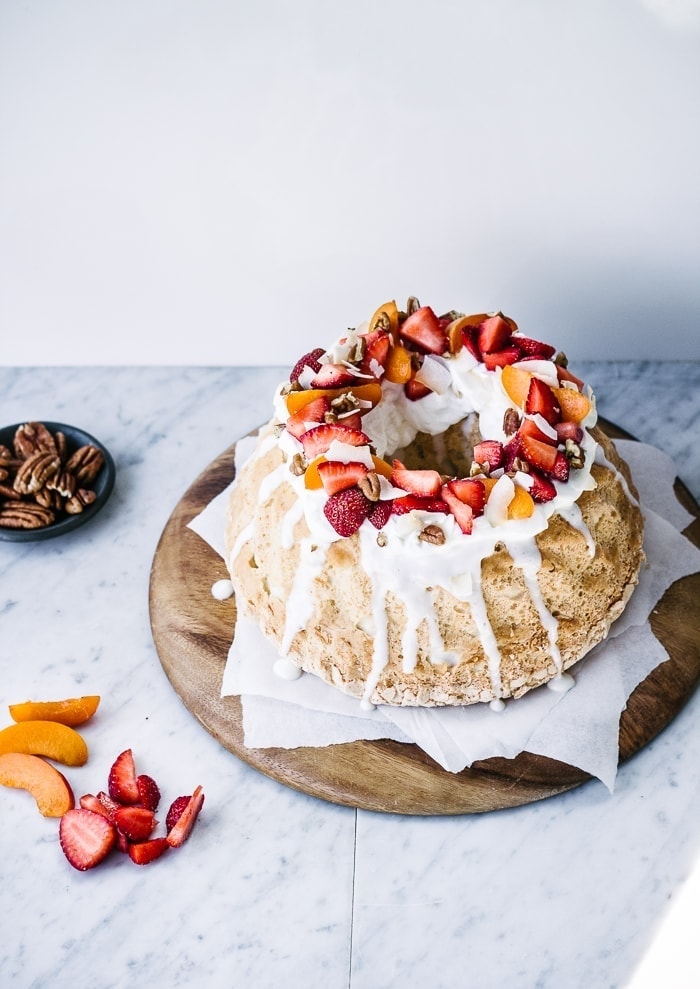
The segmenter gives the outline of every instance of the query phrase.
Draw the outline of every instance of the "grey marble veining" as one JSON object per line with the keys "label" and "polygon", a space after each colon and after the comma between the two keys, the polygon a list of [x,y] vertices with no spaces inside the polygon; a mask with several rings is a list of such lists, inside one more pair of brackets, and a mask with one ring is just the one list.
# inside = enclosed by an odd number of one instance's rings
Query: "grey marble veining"
{"label": "grey marble veining", "polygon": [[[0,368],[0,419],[3,424],[39,417],[86,427],[109,447],[118,467],[116,491],[96,520],[59,541],[0,545],[0,706],[17,700],[95,692],[103,698],[98,714],[83,731],[91,753],[87,765],[67,772],[77,795],[105,787],[107,770],[118,751],[132,746],[139,770],[157,778],[167,802],[201,782],[207,795],[204,810],[192,840],[177,852],[142,870],[119,855],[85,876],[71,869],[58,848],[56,821],[41,819],[26,793],[0,791],[0,847],[4,850],[0,898],[0,984],[27,989],[70,984],[83,989],[141,986],[285,986],[326,989],[539,987],[626,986],[669,903],[690,871],[700,869],[700,740],[697,696],[665,732],[621,770],[613,796],[598,782],[552,800],[499,814],[457,818],[399,818],[322,803],[257,774],[220,747],[188,712],[169,685],[152,644],[148,615],[148,579],[156,544],[170,512],[190,483],[227,445],[267,418],[279,370],[274,368]],[[695,438],[700,417],[700,364],[598,363],[579,368],[595,385],[601,415],[670,453],[687,488],[700,498],[700,459]],[[700,974],[691,945],[685,969]]]}

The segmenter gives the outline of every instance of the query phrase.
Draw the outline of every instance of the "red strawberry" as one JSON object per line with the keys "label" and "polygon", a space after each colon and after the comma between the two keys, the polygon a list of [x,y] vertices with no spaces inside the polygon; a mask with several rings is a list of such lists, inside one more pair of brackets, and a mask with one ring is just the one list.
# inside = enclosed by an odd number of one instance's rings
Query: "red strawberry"
{"label": "red strawberry", "polygon": [[59,838],[62,849],[71,866],[80,871],[85,871],[97,865],[108,855],[116,842],[116,830],[109,820],[101,814],[85,808],[80,807],[70,810],[61,817],[59,828]]}
{"label": "red strawberry", "polygon": [[364,464],[355,462],[345,463],[327,460],[318,464],[318,470],[324,489],[328,494],[332,494],[356,486],[361,479],[368,474],[368,469]]}
{"label": "red strawberry", "polygon": [[413,495],[426,498],[435,497],[439,494],[441,483],[441,476],[437,471],[428,469],[408,469],[399,464],[399,461],[394,461],[394,468],[391,475],[391,483]]}
{"label": "red strawberry", "polygon": [[503,466],[504,458],[503,446],[499,441],[491,440],[483,440],[474,446],[473,459],[480,465],[487,464],[490,472]]}
{"label": "red strawberry", "polygon": [[521,436],[520,441],[523,457],[533,466],[543,471],[548,474],[554,469],[557,453],[556,447],[527,435]]}
{"label": "red strawberry", "polygon": [[448,340],[437,316],[430,306],[423,306],[415,311],[404,321],[399,330],[401,337],[415,346],[419,351],[426,353],[443,354],[448,348]]}
{"label": "red strawberry", "polygon": [[166,817],[166,830],[170,832],[184,811],[189,802],[191,795],[182,795],[173,800],[168,810]]}
{"label": "red strawberry", "polygon": [[302,434],[300,438],[307,460],[311,461],[328,450],[334,439],[353,446],[369,445],[371,439],[362,432],[336,423],[325,423],[318,426],[313,427]]}
{"label": "red strawberry", "polygon": [[166,840],[171,847],[177,847],[181,846],[190,834],[203,805],[204,799],[204,794],[201,786],[197,786],[194,791],[183,811],[174,825],[168,832]]}
{"label": "red strawberry", "polygon": [[514,363],[521,358],[520,352],[516,346],[507,346],[496,352],[488,352],[483,354],[483,362],[488,370],[492,371],[499,367]]}
{"label": "red strawberry", "polygon": [[552,389],[542,380],[534,376],[531,379],[525,405],[525,412],[532,415],[539,413],[548,422],[552,425],[561,420],[561,408]]}
{"label": "red strawberry", "polygon": [[160,801],[161,794],[158,786],[152,777],[142,774],[137,777],[136,781],[139,794],[139,804],[143,807],[152,811],[156,810]]}
{"label": "red strawberry", "polygon": [[399,515],[405,514],[417,510],[447,514],[449,513],[449,508],[443,499],[439,497],[431,498],[421,498],[414,495],[406,495],[408,496],[396,498],[392,502],[392,513]]}
{"label": "red strawberry", "polygon": [[308,366],[315,373],[319,371],[321,366],[320,359],[325,353],[324,348],[317,348],[303,356],[298,360],[290,374],[290,382],[297,381],[304,368]]}
{"label": "red strawberry", "polygon": [[565,381],[573,382],[581,392],[584,388],[584,381],[576,376],[566,368],[560,365],[557,365],[557,376],[560,382]]}
{"label": "red strawberry", "polygon": [[518,431],[519,437],[529,436],[542,442],[555,446],[557,445],[557,439],[550,436],[538,427],[538,426],[533,420],[525,418],[521,423]]}
{"label": "red strawberry", "polygon": [[512,332],[512,328],[501,314],[497,314],[486,319],[480,324],[479,329],[478,343],[482,354],[490,353],[501,350],[510,343]]}
{"label": "red strawberry", "polygon": [[356,533],[364,521],[368,517],[371,503],[357,487],[353,487],[337,492],[329,497],[324,507],[324,514],[331,525],[338,534],[343,537],[348,537]]}
{"label": "red strawberry", "polygon": [[565,455],[561,452],[557,451],[554,465],[550,473],[553,478],[562,482],[568,481],[570,469],[569,461]]}
{"label": "red strawberry", "polygon": [[389,519],[392,513],[392,505],[391,501],[380,501],[371,504],[369,511],[368,518],[372,525],[379,530],[385,526]]}
{"label": "red strawberry", "polygon": [[97,795],[97,798],[109,816],[110,820],[113,822],[115,812],[119,808],[120,804],[113,800],[108,794],[101,790]]}
{"label": "red strawberry", "polygon": [[316,375],[309,384],[312,389],[337,388],[341,388],[346,386],[355,382],[356,376],[348,367],[342,364],[327,363],[322,365]]}
{"label": "red strawberry", "polygon": [[549,345],[533,339],[518,335],[513,337],[513,344],[517,345],[523,355],[530,357],[547,360],[554,356],[556,349]]}
{"label": "red strawberry", "polygon": [[404,391],[408,399],[412,401],[418,400],[432,393],[432,390],[426,385],[414,378],[412,378],[404,384]]}
{"label": "red strawberry", "polygon": [[361,363],[361,370],[366,373],[376,374],[380,374],[379,368],[385,368],[388,354],[392,339],[391,334],[384,330],[377,329],[365,335],[365,351]]}
{"label": "red strawberry", "polygon": [[132,861],[138,865],[146,865],[158,858],[171,847],[166,837],[157,837],[152,839],[135,843],[129,844],[128,849],[128,854]]}
{"label": "red strawberry", "polygon": [[472,532],[474,513],[471,506],[461,501],[446,483],[442,490],[442,496],[455,520],[463,533],[468,535]]}
{"label": "red strawberry", "polygon": [[298,438],[309,429],[309,423],[323,423],[326,414],[331,408],[331,404],[328,398],[323,396],[314,399],[297,412],[290,415],[285,424],[286,429],[294,436]]}
{"label": "red strawberry", "polygon": [[479,335],[479,326],[468,326],[462,329],[463,342],[465,347],[477,361],[482,362],[482,357],[478,341]]}
{"label": "red strawberry", "polygon": [[503,447],[503,466],[506,472],[511,472],[514,468],[516,460],[523,457],[520,431],[514,433]]}
{"label": "red strawberry", "polygon": [[361,431],[362,427],[362,412],[357,412],[339,416],[337,420],[338,424],[351,429]]}
{"label": "red strawberry", "polygon": [[584,438],[584,431],[577,423],[571,422],[562,422],[555,425],[559,441],[564,443],[566,439],[570,439],[579,444]]}
{"label": "red strawberry", "polygon": [[149,838],[156,824],[154,812],[144,807],[136,806],[123,806],[116,811],[114,817],[114,825],[131,841],[142,841]]}
{"label": "red strawberry", "polygon": [[470,506],[475,516],[482,515],[486,499],[486,493],[484,485],[477,479],[466,479],[455,479],[448,482],[447,486],[452,493],[462,502]]}
{"label": "red strawberry", "polygon": [[84,809],[90,810],[101,815],[111,821],[111,816],[110,812],[98,797],[92,794],[86,794],[80,797],[79,802],[80,807]]}
{"label": "red strawberry", "polygon": [[128,748],[118,756],[110,770],[108,781],[109,794],[112,799],[122,804],[136,804],[139,800],[140,796],[136,779],[135,767],[132,750]]}
{"label": "red strawberry", "polygon": [[533,481],[531,486],[529,492],[534,501],[538,503],[546,502],[552,500],[556,495],[556,489],[552,483],[543,475],[535,470],[530,470],[530,476]]}

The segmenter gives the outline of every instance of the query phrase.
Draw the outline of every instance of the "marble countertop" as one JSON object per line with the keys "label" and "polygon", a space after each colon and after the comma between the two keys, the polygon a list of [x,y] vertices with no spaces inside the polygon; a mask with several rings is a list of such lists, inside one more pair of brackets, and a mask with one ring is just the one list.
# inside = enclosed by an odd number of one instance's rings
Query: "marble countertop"
{"label": "marble countertop", "polygon": [[[92,693],[103,696],[97,716],[82,730],[91,752],[86,766],[66,771],[77,794],[104,788],[109,767],[118,753],[131,746],[139,770],[156,778],[167,801],[201,783],[206,793],[204,809],[191,840],[176,853],[142,869],[118,854],[86,875],[73,871],[59,850],[56,821],[40,817],[27,793],[0,791],[0,844],[4,856],[0,893],[0,984],[19,987],[231,986],[378,989],[385,987],[532,987],[651,986],[654,948],[685,921],[674,907],[700,878],[700,696],[693,697],[672,725],[620,771],[612,796],[597,780],[565,795],[521,808],[473,817],[409,818],[370,813],[320,802],[260,775],[222,748],[183,706],[163,673],[151,636],[148,611],[149,572],[156,544],[171,511],[189,484],[230,443],[266,419],[279,368],[0,368],[3,424],[39,418],[81,426],[106,443],[117,463],[117,482],[110,503],[93,522],[56,541],[0,545],[0,703]],[[669,453],[694,497],[700,498],[700,455],[696,438],[700,412],[700,367],[697,363],[595,362],[576,367],[595,386],[601,415]],[[693,941],[681,953],[668,986],[699,984],[700,966]]]}

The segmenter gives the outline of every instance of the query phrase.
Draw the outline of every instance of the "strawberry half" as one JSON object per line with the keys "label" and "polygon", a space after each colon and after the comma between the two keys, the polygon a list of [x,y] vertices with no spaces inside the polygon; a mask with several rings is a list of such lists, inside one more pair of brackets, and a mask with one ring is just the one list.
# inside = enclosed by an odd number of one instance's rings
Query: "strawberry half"
{"label": "strawberry half", "polygon": [[415,311],[404,321],[399,330],[401,337],[412,344],[423,353],[444,354],[448,349],[448,339],[435,312],[428,306],[423,306]]}
{"label": "strawberry half", "polygon": [[391,334],[385,330],[378,329],[365,334],[365,348],[360,367],[363,372],[379,376],[386,366],[388,354],[392,340]]}
{"label": "strawberry half", "polygon": [[174,825],[168,832],[166,840],[171,847],[180,847],[189,836],[200,812],[204,801],[204,794],[201,786],[197,786],[177,821]]}
{"label": "strawberry half", "polygon": [[327,363],[321,365],[319,371],[309,384],[312,389],[329,389],[342,388],[355,382],[356,376],[348,367],[342,364]]}
{"label": "strawberry half", "polygon": [[504,455],[503,446],[500,441],[492,440],[483,440],[475,445],[473,453],[473,458],[476,463],[480,465],[486,464],[490,472],[499,469],[504,464]]}
{"label": "strawberry half", "polygon": [[521,354],[517,347],[513,346],[507,346],[496,352],[488,352],[483,354],[483,362],[487,369],[492,371],[499,367],[503,367],[509,364],[513,364],[517,361],[521,359]]}
{"label": "strawberry half", "polygon": [[166,831],[170,831],[177,822],[187,806],[192,795],[182,795],[173,800],[168,810],[166,817]]}
{"label": "strawberry half", "polygon": [[502,315],[498,314],[485,319],[479,326],[478,342],[481,354],[492,353],[501,350],[510,343],[512,335],[512,328]]}
{"label": "strawberry half", "polygon": [[394,499],[391,503],[392,507],[392,514],[401,515],[417,510],[436,513],[449,514],[449,508],[445,502],[441,497],[427,498],[423,498],[411,495]]}
{"label": "strawberry half", "polygon": [[334,440],[353,446],[364,446],[370,443],[369,437],[361,431],[335,423],[326,423],[313,427],[302,434],[300,440],[306,457],[309,462],[327,451]]}
{"label": "strawberry half", "polygon": [[136,779],[135,767],[132,750],[128,749],[119,755],[111,767],[108,779],[108,790],[111,798],[121,804],[133,804],[138,803],[140,796]]}
{"label": "strawberry half", "polygon": [[149,838],[156,824],[154,812],[146,808],[132,805],[121,807],[114,813],[114,824],[129,841],[139,842]]}
{"label": "strawberry half", "polygon": [[294,366],[290,374],[289,382],[294,382],[298,381],[299,377],[305,368],[308,367],[316,374],[321,368],[320,358],[325,354],[324,348],[317,348],[301,357]]}
{"label": "strawberry half", "polygon": [[111,820],[111,813],[97,796],[88,793],[80,797],[79,802],[79,806],[84,809],[90,810],[99,814],[109,820]]}
{"label": "strawberry half", "polygon": [[317,467],[324,489],[328,494],[332,494],[356,486],[361,479],[367,475],[369,469],[364,464],[355,462],[344,463],[337,461],[326,460],[319,463]]}
{"label": "strawberry half", "polygon": [[525,413],[532,415],[540,413],[550,425],[554,425],[561,420],[561,408],[554,393],[547,383],[534,376],[530,380],[529,388],[525,404]]}
{"label": "strawberry half", "polygon": [[529,489],[529,493],[535,502],[540,503],[547,502],[556,497],[556,488],[550,480],[536,470],[530,470],[530,476],[533,482]]}
{"label": "strawberry half", "polygon": [[461,501],[457,496],[450,488],[447,483],[442,490],[442,496],[459,527],[464,534],[471,534],[473,526],[474,513],[471,506]]}
{"label": "strawberry half", "polygon": [[555,466],[558,449],[549,443],[546,443],[527,435],[520,435],[520,444],[523,456],[531,465],[548,474],[551,473]]}
{"label": "strawberry half", "polygon": [[484,486],[479,480],[465,478],[463,479],[455,479],[447,482],[447,487],[461,502],[470,506],[475,516],[479,516],[483,513],[486,500],[486,491]]}
{"label": "strawberry half", "polygon": [[357,532],[362,524],[368,518],[371,503],[356,486],[331,495],[324,506],[324,513],[329,523],[338,534],[343,537],[348,537]]}
{"label": "strawberry half", "polygon": [[136,781],[139,794],[139,805],[151,811],[155,811],[159,805],[161,794],[158,786],[153,778],[147,775],[142,774],[137,777]]}
{"label": "strawberry half", "polygon": [[482,362],[482,355],[479,346],[479,326],[466,326],[462,331],[463,345],[472,355],[477,361]]}
{"label": "strawberry half", "polygon": [[297,412],[290,415],[285,424],[286,430],[298,439],[310,428],[309,423],[320,423],[324,422],[325,416],[331,409],[331,404],[328,398],[323,395],[318,398],[314,399]]}
{"label": "strawberry half", "polygon": [[374,503],[370,503],[371,506],[369,510],[368,518],[372,525],[379,530],[383,528],[387,523],[392,513],[392,505],[391,501],[380,501]]}
{"label": "strawberry half", "polygon": [[400,463],[395,460],[391,478],[392,484],[413,495],[424,498],[438,497],[441,487],[441,476],[437,471],[429,469],[408,469],[402,466],[395,466]]}
{"label": "strawberry half", "polygon": [[150,863],[161,856],[171,847],[166,837],[157,837],[152,839],[135,843],[130,843],[127,849],[128,855],[135,864],[140,865],[145,865]]}
{"label": "strawberry half", "polygon": [[513,342],[520,350],[523,356],[532,357],[539,359],[549,360],[556,352],[556,348],[548,344],[529,338],[517,335],[513,337]]}
{"label": "strawberry half", "polygon": [[61,817],[59,828],[59,839],[62,850],[71,866],[80,871],[85,871],[99,864],[109,853],[114,846],[116,839],[116,830],[109,820],[101,814],[89,809],[80,807],[70,810]]}

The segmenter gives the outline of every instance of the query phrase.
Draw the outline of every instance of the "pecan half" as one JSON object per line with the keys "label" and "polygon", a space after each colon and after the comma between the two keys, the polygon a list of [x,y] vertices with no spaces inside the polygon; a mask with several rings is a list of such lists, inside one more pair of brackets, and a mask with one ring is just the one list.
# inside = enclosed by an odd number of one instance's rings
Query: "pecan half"
{"label": "pecan half", "polygon": [[7,503],[0,509],[0,526],[13,529],[38,529],[55,522],[55,515],[53,511],[35,503],[18,501],[17,502]]}
{"label": "pecan half", "polygon": [[95,479],[104,462],[102,451],[92,445],[86,445],[77,449],[68,460],[65,465],[66,470],[74,475],[78,483],[82,485],[91,484]]}
{"label": "pecan half", "polygon": [[29,456],[18,469],[14,481],[14,489],[21,494],[32,494],[42,488],[46,483],[60,468],[60,460],[56,452],[44,451],[40,450]]}
{"label": "pecan half", "polygon": [[16,456],[21,459],[26,459],[39,452],[49,452],[53,454],[57,454],[56,444],[51,434],[44,424],[39,422],[29,422],[19,426],[15,433],[13,443]]}
{"label": "pecan half", "polygon": [[60,470],[46,481],[46,488],[57,493],[64,498],[68,498],[72,497],[76,490],[78,484],[78,480],[75,475],[67,470]]}
{"label": "pecan half", "polygon": [[73,496],[66,502],[64,507],[66,512],[71,515],[80,514],[84,509],[95,501],[96,497],[96,493],[91,490],[81,488],[77,490]]}
{"label": "pecan half", "polygon": [[373,471],[370,471],[358,481],[358,487],[368,500],[372,502],[378,502],[380,495],[380,482],[377,473]]}
{"label": "pecan half", "polygon": [[440,545],[444,544],[446,539],[445,534],[441,527],[435,524],[429,524],[423,529],[419,535],[419,540],[435,545]]}

